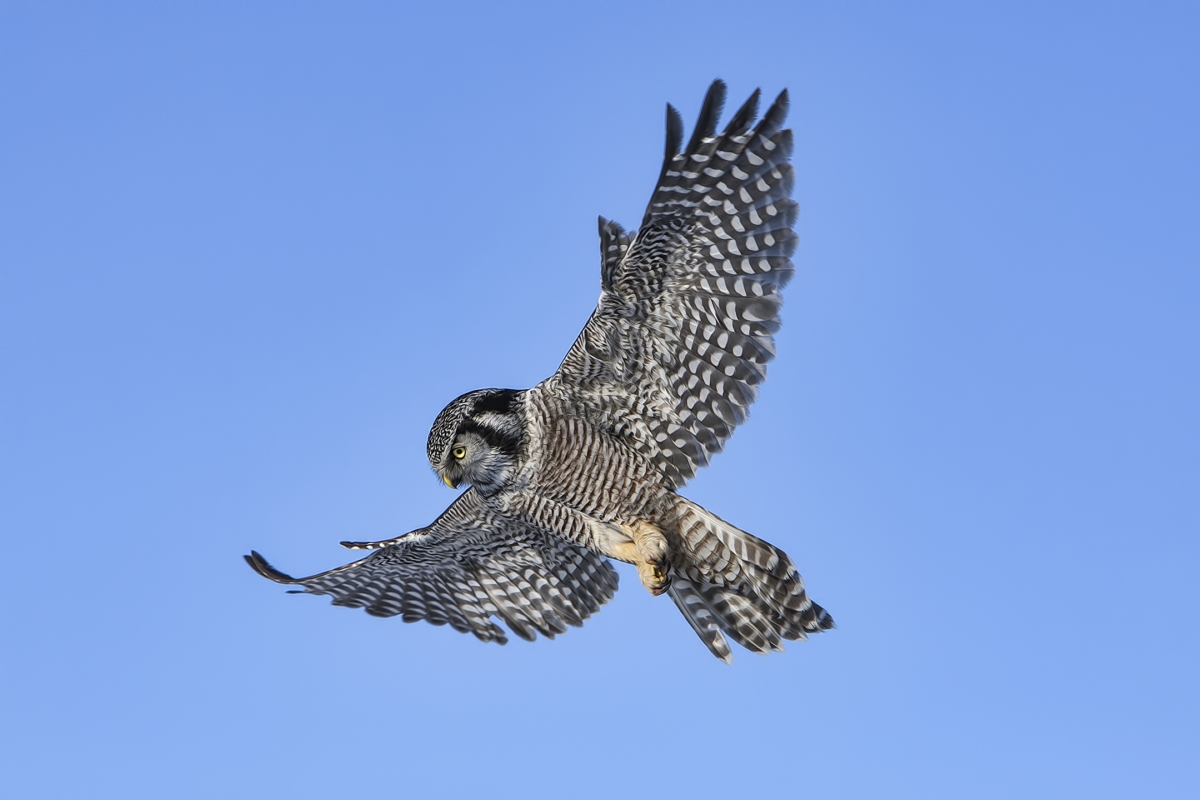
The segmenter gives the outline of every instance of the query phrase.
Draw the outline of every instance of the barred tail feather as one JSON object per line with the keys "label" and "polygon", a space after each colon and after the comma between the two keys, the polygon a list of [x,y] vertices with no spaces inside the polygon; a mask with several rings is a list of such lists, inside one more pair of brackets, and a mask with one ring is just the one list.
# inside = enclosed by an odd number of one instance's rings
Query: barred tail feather
{"label": "barred tail feather", "polygon": [[727,664],[732,664],[733,657],[727,641],[722,633],[723,625],[704,597],[690,581],[677,577],[668,586],[668,593],[689,624],[712,653]]}
{"label": "barred tail feather", "polygon": [[[739,594],[737,590],[704,582],[694,582],[676,575],[668,589],[668,593],[692,628],[712,653],[726,663],[732,663],[732,654],[725,635],[752,652],[763,654],[784,650],[782,639],[794,640],[807,638],[805,628],[795,620],[783,619],[758,599]],[[828,619],[828,615],[815,603],[812,608]]]}
{"label": "barred tail feather", "polygon": [[801,640],[834,626],[832,617],[808,597],[802,579],[790,558],[782,550],[728,523],[694,503],[679,496],[677,500],[678,539],[674,544],[674,574],[669,594],[694,630],[717,657],[731,662],[731,653],[722,633],[753,652],[766,653],[782,649],[782,640]]}

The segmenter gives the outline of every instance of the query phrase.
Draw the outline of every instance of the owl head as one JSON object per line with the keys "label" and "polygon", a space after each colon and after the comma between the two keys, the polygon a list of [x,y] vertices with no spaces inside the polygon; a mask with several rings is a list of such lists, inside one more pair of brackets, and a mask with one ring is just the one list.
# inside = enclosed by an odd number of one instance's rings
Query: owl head
{"label": "owl head", "polygon": [[463,484],[469,484],[488,495],[507,484],[513,477],[524,448],[525,432],[520,408],[523,392],[507,389],[482,389],[462,395],[447,405],[437,417],[430,432],[427,445],[427,454],[431,465],[440,478],[453,489]]}

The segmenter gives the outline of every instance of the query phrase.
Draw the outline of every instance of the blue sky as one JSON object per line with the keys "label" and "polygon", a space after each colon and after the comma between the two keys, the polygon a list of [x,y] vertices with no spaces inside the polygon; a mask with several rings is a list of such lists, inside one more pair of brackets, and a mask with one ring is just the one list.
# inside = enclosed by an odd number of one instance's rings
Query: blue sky
{"label": "blue sky", "polygon": [[[0,10],[0,488],[6,577],[0,589],[0,772],[10,797],[425,797],[802,796],[808,798],[1193,797],[1200,793],[1196,573],[1200,524],[1200,278],[1196,228],[1200,213],[1200,14],[1192,4],[739,3],[445,4],[5,4]],[[739,651],[731,668],[712,659],[665,598],[651,598],[622,567],[623,590],[597,617],[555,641],[488,646],[444,628],[382,620],[285,592],[251,573],[240,557],[254,547],[284,570],[304,575],[350,560],[338,540],[385,538],[426,524],[455,496],[432,476],[423,452],[428,426],[447,400],[478,386],[528,387],[553,372],[598,296],[597,214],[635,225],[660,167],[665,101],[679,106],[689,131],[708,83],[721,76],[735,105],[754,88],[791,90],[801,243],[771,373],[749,422],[684,494],[787,550],[840,628],[766,659]]]}

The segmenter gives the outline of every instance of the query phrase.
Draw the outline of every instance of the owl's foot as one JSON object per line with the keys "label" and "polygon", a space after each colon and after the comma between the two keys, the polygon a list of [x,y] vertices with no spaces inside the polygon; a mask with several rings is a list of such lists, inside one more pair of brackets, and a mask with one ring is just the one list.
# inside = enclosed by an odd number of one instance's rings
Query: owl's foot
{"label": "owl's foot", "polygon": [[644,520],[636,520],[631,524],[621,524],[621,529],[632,539],[637,556],[634,562],[637,567],[640,580],[649,591],[656,596],[664,594],[670,582],[668,567],[668,548],[666,540],[660,528],[653,524]]}
{"label": "owl's foot", "polygon": [[647,562],[666,563],[668,552],[667,542],[660,528],[652,523],[642,520],[635,520],[632,524],[622,525],[622,530],[627,533],[633,541],[641,559]]}
{"label": "owl's foot", "polygon": [[665,565],[661,566],[657,563],[641,561],[636,564],[639,578],[644,586],[654,595],[658,596],[666,592],[670,584],[670,578]]}

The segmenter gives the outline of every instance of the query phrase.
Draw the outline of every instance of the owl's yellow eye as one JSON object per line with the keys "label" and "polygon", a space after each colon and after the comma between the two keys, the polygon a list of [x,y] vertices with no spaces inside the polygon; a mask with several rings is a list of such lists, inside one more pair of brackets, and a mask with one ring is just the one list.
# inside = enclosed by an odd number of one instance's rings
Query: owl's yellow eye
{"label": "owl's yellow eye", "polygon": [[453,449],[452,452],[453,457],[460,460],[465,457],[466,452],[466,448],[462,446],[458,446]]}

